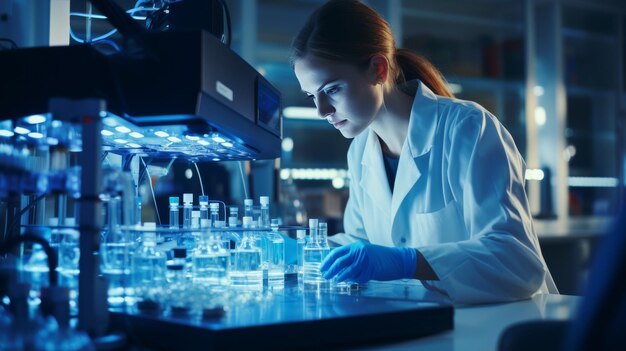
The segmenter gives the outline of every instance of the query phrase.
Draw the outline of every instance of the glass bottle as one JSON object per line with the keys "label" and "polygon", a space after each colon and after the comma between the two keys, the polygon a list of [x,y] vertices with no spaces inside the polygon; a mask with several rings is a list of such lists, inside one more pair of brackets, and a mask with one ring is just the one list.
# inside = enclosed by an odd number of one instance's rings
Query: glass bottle
{"label": "glass bottle", "polygon": [[271,219],[271,231],[266,234],[268,254],[267,252],[268,262],[268,285],[277,285],[284,284],[285,278],[285,241],[279,231],[279,219]]}
{"label": "glass bottle", "polygon": [[179,229],[179,197],[170,197],[169,200],[169,206],[170,222],[169,220],[170,225],[170,229]]}
{"label": "glass bottle", "polygon": [[186,276],[185,269],[186,271],[187,250],[184,248],[173,248],[172,251],[173,260],[167,262],[167,269],[166,276],[168,283],[173,284],[184,285],[186,282]]}
{"label": "glass bottle", "polygon": [[261,249],[256,246],[254,242],[254,237],[255,233],[251,230],[252,217],[244,216],[243,221],[244,232],[240,243],[234,251],[234,261],[233,270],[231,273],[231,284],[233,287],[254,290],[261,290],[263,286],[263,273],[261,265]]}
{"label": "glass bottle", "polygon": [[136,295],[139,300],[147,301],[158,302],[162,289],[165,284],[165,280],[166,258],[164,254],[156,248],[156,234],[152,231],[145,231],[142,236],[142,242],[135,252],[132,262],[132,279]]}
{"label": "glass bottle", "polygon": [[322,277],[320,270],[320,266],[328,251],[324,246],[320,245],[320,239],[318,233],[318,219],[309,219],[309,224],[310,234],[309,239],[304,248],[304,265],[303,274],[304,290],[326,290],[330,288],[330,282]]}
{"label": "glass bottle", "polygon": [[120,227],[121,217],[121,197],[112,197],[107,203],[107,224],[108,230],[102,239],[100,247],[101,265],[101,271],[104,276],[108,278],[109,285],[108,294],[109,303],[114,304],[120,304],[124,302],[124,298],[128,287],[128,277],[130,276],[131,254],[134,243],[130,239],[129,233]]}
{"label": "glass bottle", "polygon": [[218,235],[208,229],[202,232],[200,242],[195,251],[192,258],[193,274],[193,280],[194,284],[212,285],[227,285],[229,281],[230,252],[224,248]]}

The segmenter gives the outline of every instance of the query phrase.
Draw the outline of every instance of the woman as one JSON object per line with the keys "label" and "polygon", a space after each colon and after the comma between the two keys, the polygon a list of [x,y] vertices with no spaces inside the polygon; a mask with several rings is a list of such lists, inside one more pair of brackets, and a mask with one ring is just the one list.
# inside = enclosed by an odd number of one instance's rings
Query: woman
{"label": "woman", "polygon": [[510,135],[494,116],[476,103],[454,99],[440,74],[427,60],[410,51],[396,48],[390,27],[378,13],[358,1],[339,0],[326,3],[312,14],[293,42],[292,66],[303,92],[314,101],[319,114],[348,138],[354,138],[348,153],[348,164],[351,177],[350,194],[344,217],[344,231],[328,239],[339,246],[322,263],[321,270],[324,278],[360,282],[412,278],[421,280],[426,287],[444,292],[456,303],[494,302],[527,298],[537,292],[557,292],[539,248],[524,188],[524,163]]}

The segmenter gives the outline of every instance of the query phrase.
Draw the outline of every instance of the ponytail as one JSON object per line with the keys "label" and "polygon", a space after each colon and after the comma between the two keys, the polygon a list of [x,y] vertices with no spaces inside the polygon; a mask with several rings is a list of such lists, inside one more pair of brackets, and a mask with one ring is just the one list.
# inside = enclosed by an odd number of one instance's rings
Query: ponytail
{"label": "ponytail", "polygon": [[396,80],[396,84],[398,85],[414,79],[418,79],[423,83],[437,95],[447,97],[453,98],[454,96],[448,87],[441,73],[424,57],[408,49],[396,49],[395,57],[398,67],[398,74]]}
{"label": "ponytail", "polygon": [[293,67],[295,60],[310,55],[336,61],[358,65],[368,62],[373,55],[382,54],[390,61],[390,77],[394,77],[394,81],[398,85],[414,79],[418,79],[432,90],[437,95],[448,97],[454,97],[441,74],[428,60],[414,52],[406,49],[396,49],[392,32],[388,23],[376,11],[357,0],[332,0],[327,2],[310,15],[307,21],[292,42],[292,49],[291,62]]}

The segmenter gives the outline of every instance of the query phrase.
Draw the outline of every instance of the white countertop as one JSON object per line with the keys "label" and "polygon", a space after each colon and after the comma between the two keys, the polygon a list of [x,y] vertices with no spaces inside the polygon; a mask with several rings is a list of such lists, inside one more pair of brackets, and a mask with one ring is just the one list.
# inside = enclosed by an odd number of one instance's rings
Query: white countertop
{"label": "white countertop", "polygon": [[600,236],[609,230],[615,218],[606,216],[591,217],[569,218],[555,220],[534,220],[534,225],[537,235],[540,240],[561,239],[570,239],[593,238]]}
{"label": "white countertop", "polygon": [[576,306],[583,299],[579,296],[539,294],[530,299],[511,303],[484,305],[455,308],[454,329],[450,331],[420,339],[397,343],[360,348],[360,350],[404,350],[411,349],[444,351],[449,350],[480,350],[484,351],[497,350],[499,337],[504,329],[518,322],[534,320],[561,320],[568,319],[574,314]]}

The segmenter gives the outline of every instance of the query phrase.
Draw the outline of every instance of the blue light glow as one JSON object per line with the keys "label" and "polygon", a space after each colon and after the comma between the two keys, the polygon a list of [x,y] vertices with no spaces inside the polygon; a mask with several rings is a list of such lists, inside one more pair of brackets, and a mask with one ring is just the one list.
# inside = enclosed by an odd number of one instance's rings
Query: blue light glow
{"label": "blue light glow", "polygon": [[45,136],[41,133],[37,132],[31,132],[27,134],[29,135],[28,136],[34,139],[40,139],[44,137]]}
{"label": "blue light glow", "polygon": [[24,121],[29,124],[37,124],[45,122],[47,120],[46,116],[38,114],[36,115],[32,115],[24,118]]}
{"label": "blue light glow", "polygon": [[14,132],[18,134],[23,135],[27,134],[31,132],[30,130],[22,127],[15,127],[14,130]]}
{"label": "blue light glow", "polygon": [[0,136],[3,137],[11,137],[15,134],[13,132],[5,129],[1,129],[3,130],[0,130]]}
{"label": "blue light glow", "polygon": [[103,124],[110,127],[114,127],[117,126],[117,123],[115,119],[111,117],[106,117],[108,118],[103,119]]}
{"label": "blue light glow", "polygon": [[115,128],[118,132],[123,133],[128,133],[132,131],[128,128],[124,126],[118,126]]}
{"label": "blue light glow", "polygon": [[226,141],[226,140],[218,135],[212,137],[213,140],[218,143],[222,143]]}
{"label": "blue light glow", "polygon": [[128,141],[124,139],[114,139],[114,142],[121,144],[125,144],[129,142]]}

